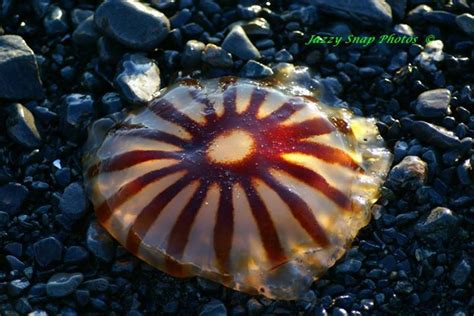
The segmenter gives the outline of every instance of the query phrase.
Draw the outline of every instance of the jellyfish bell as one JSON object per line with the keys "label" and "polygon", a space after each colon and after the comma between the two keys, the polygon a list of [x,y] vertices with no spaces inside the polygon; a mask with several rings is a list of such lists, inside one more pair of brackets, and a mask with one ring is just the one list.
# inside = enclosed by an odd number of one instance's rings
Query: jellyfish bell
{"label": "jellyfish bell", "polygon": [[201,276],[243,292],[265,295],[270,298],[289,300],[303,297],[314,280],[318,278],[342,256],[360,229],[370,221],[370,207],[376,201],[391,161],[391,156],[379,135],[373,119],[355,117],[350,111],[326,106],[320,103],[304,82],[312,81],[298,73],[284,72],[271,80],[258,81],[229,77],[198,81],[190,80],[178,81],[148,105],[128,113],[117,126],[103,121],[91,132],[84,158],[85,182],[99,222],[128,250],[148,263],[169,274],[180,277]]}

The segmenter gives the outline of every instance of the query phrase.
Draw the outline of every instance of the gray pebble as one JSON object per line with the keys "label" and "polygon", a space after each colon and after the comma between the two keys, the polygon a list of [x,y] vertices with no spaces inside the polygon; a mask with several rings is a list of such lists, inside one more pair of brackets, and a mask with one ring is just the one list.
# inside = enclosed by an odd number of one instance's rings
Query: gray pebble
{"label": "gray pebble", "polygon": [[64,216],[71,220],[75,221],[82,217],[85,212],[86,208],[86,199],[82,185],[77,182],[68,185],[64,191],[60,199],[59,208]]}
{"label": "gray pebble", "polygon": [[91,16],[79,24],[74,31],[72,35],[73,42],[77,47],[95,49],[96,43],[100,36],[95,27],[94,21],[92,16]]}
{"label": "gray pebble", "polygon": [[54,237],[49,237],[40,240],[33,244],[33,248],[35,260],[42,267],[50,266],[49,265],[54,262],[60,261],[62,256],[62,244]]}
{"label": "gray pebble", "polygon": [[273,75],[273,70],[269,67],[262,64],[258,62],[253,60],[249,60],[242,68],[240,72],[240,76],[247,78],[263,78],[268,76]]}
{"label": "gray pebble", "polygon": [[223,41],[222,48],[243,60],[258,59],[261,57],[259,52],[257,48],[253,44],[247,36],[245,32],[241,26],[235,25]]}
{"label": "gray pebble", "polygon": [[233,63],[232,57],[230,53],[220,47],[213,44],[207,44],[205,48],[204,53],[202,56],[202,61],[209,64],[213,66],[224,68],[232,67]]}
{"label": "gray pebble", "polygon": [[462,259],[455,265],[450,276],[450,279],[453,285],[457,286],[461,286],[466,283],[469,279],[471,275],[472,268],[470,263],[465,259]]}
{"label": "gray pebble", "polygon": [[421,221],[416,225],[415,229],[418,235],[423,239],[433,243],[438,244],[449,240],[456,233],[458,220],[456,216],[455,217],[450,209],[443,207],[437,207],[432,209],[430,213],[426,219]]}
{"label": "gray pebble", "polygon": [[115,246],[111,238],[107,232],[96,222],[92,222],[89,227],[87,233],[87,241],[86,239],[87,248],[98,258],[102,260],[107,262],[111,262],[114,256],[115,252]]}
{"label": "gray pebble", "polygon": [[10,137],[17,143],[28,148],[38,148],[41,144],[41,137],[36,125],[35,119],[32,113],[25,107],[19,103],[15,103],[10,106],[10,114],[7,120],[7,131]]}
{"label": "gray pebble", "polygon": [[428,172],[428,168],[426,163],[418,157],[414,156],[405,156],[401,162],[393,167],[389,174],[387,181],[394,189],[405,188],[412,190],[417,188],[423,185],[426,181]]}
{"label": "gray pebble", "polygon": [[458,137],[451,132],[443,128],[433,124],[428,123],[424,121],[413,121],[411,128],[412,133],[421,141],[425,142],[431,145],[442,148],[449,148],[459,146],[461,142]]}
{"label": "gray pebble", "polygon": [[24,186],[20,184],[16,183],[10,183],[0,187],[0,209],[1,211],[11,215],[15,215],[19,212],[22,205],[26,199],[29,193],[28,189]]}
{"label": "gray pebble", "polygon": [[451,92],[447,89],[436,89],[423,92],[418,97],[415,109],[417,114],[422,117],[427,118],[435,118],[442,117],[450,113],[449,106],[451,99]]}
{"label": "gray pebble", "polygon": [[200,65],[203,53],[204,53],[205,48],[205,44],[199,41],[195,40],[189,40],[185,45],[181,60],[181,65],[186,68],[192,68],[197,66]]}
{"label": "gray pebble", "polygon": [[57,273],[51,277],[48,281],[46,285],[46,291],[48,296],[53,297],[63,297],[68,295],[74,292],[78,286],[82,283],[83,279],[82,273]]}

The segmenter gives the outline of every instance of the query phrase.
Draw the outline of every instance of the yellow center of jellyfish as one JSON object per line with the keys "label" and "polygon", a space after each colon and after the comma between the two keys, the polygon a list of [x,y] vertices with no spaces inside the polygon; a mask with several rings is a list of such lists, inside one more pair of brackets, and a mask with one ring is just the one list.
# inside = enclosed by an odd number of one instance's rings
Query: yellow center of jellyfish
{"label": "yellow center of jellyfish", "polygon": [[248,132],[240,130],[232,130],[216,137],[211,143],[207,150],[207,156],[212,163],[227,164],[231,164],[238,163],[250,156],[253,151],[255,146],[255,142],[252,136]]}

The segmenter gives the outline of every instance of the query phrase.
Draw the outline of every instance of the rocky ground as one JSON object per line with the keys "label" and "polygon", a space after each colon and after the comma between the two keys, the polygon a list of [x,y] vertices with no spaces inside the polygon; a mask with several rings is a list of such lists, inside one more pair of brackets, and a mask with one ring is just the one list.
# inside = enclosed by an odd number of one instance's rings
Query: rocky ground
{"label": "rocky ground", "polygon": [[[135,1],[106,1],[100,5],[88,0],[0,0],[0,315],[62,315],[97,314],[136,315],[180,314],[185,315],[343,315],[382,314],[473,315],[474,193],[473,179],[474,95],[474,4],[468,0],[266,1],[152,0],[149,8]],[[236,292],[202,279],[181,280],[169,276],[137,260],[103,232],[84,193],[80,159],[87,126],[96,119],[148,101],[178,76],[212,77],[230,74],[253,78],[263,77],[273,73],[272,67],[281,62],[308,66],[328,93],[324,101],[335,106],[348,106],[357,114],[378,117],[380,130],[395,157],[382,197],[374,209],[374,219],[359,235],[348,254],[314,285],[303,300],[295,302],[273,301]],[[389,45],[304,45],[313,33],[324,35],[379,35],[384,33],[418,37],[417,44]],[[424,38],[432,34],[436,40],[426,44]]]}

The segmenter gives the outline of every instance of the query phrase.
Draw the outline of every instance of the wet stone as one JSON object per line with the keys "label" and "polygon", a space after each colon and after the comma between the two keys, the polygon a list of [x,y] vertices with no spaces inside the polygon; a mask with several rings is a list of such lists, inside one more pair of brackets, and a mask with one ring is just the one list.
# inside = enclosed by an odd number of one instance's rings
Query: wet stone
{"label": "wet stone", "polygon": [[127,54],[121,62],[119,70],[114,80],[114,85],[120,93],[128,102],[138,104],[149,102],[159,94],[160,86],[160,70],[154,61],[140,54]]}
{"label": "wet stone", "polygon": [[241,26],[235,25],[223,41],[222,48],[243,60],[258,59],[261,57],[258,50],[249,39]]}
{"label": "wet stone", "polygon": [[133,49],[146,50],[150,50],[157,47],[166,37],[170,29],[170,23],[166,16],[162,13],[138,1],[132,0],[117,1],[111,0],[106,0],[95,10],[94,21],[99,30],[120,43]]}
{"label": "wet stone", "polygon": [[30,282],[25,278],[21,278],[23,279],[19,279],[13,280],[9,282],[7,287],[8,295],[13,297],[17,297],[23,293],[30,287]]}
{"label": "wet stone", "polygon": [[183,55],[182,53],[181,65],[186,68],[192,68],[197,66],[200,65],[203,53],[205,48],[205,44],[199,41],[195,40],[190,40],[185,44]]}
{"label": "wet stone", "polygon": [[3,82],[0,86],[0,98],[11,99],[15,100],[22,99],[41,99],[44,95],[35,56],[32,50],[20,36],[14,35],[5,35],[0,37],[0,82]]}
{"label": "wet stone", "polygon": [[45,267],[50,265],[51,263],[56,262],[61,260],[62,252],[62,244],[54,237],[50,237],[39,240],[33,246],[34,256],[36,261],[41,267]]}
{"label": "wet stone", "polygon": [[15,310],[21,314],[27,314],[33,311],[33,309],[29,302],[27,298],[23,297],[22,296],[15,304]]}
{"label": "wet stone", "polygon": [[25,107],[19,103],[15,103],[9,107],[10,113],[7,120],[7,131],[10,137],[17,143],[25,147],[30,148],[38,148],[41,144],[41,137],[38,131],[36,124],[35,119],[32,113]]}
{"label": "wet stone", "polygon": [[336,272],[341,273],[357,273],[360,269],[362,265],[362,263],[360,260],[354,259],[349,259],[347,260],[346,260],[336,266]]}
{"label": "wet stone", "polygon": [[472,269],[472,267],[468,260],[464,259],[461,259],[453,268],[450,276],[450,280],[454,286],[461,286],[465,284],[467,282],[471,275]]}
{"label": "wet stone", "polygon": [[71,136],[71,131],[76,131],[83,130],[90,121],[92,117],[94,110],[93,106],[94,102],[92,96],[85,94],[81,94],[75,93],[73,94],[66,95],[63,101],[61,111],[61,126],[62,132],[66,135]]}
{"label": "wet stone", "polygon": [[93,17],[94,13],[95,12],[91,10],[77,9],[78,8],[71,10],[71,21],[74,27],[80,26],[79,25],[90,17]]}
{"label": "wet stone", "polygon": [[450,209],[443,207],[437,207],[432,209],[430,213],[426,219],[420,221],[415,227],[416,231],[421,238],[430,242],[437,244],[447,241],[453,236],[458,228],[456,227],[458,222],[457,218]]}
{"label": "wet stone", "polygon": [[428,171],[426,162],[415,156],[406,156],[401,162],[393,167],[389,174],[387,182],[394,188],[400,188],[415,189],[421,186],[426,182],[427,176]]}
{"label": "wet stone", "polygon": [[114,92],[109,92],[105,94],[104,94],[101,99],[101,108],[103,113],[106,114],[110,114],[114,113],[119,112],[121,111],[123,107],[123,103],[121,98],[119,94]]}
{"label": "wet stone", "polygon": [[204,305],[202,310],[199,314],[199,316],[227,316],[227,311],[224,305],[221,301],[214,299],[208,303]]}
{"label": "wet stone", "polygon": [[32,0],[31,3],[32,6],[34,11],[38,17],[42,18],[46,13],[48,10],[49,5],[50,7],[51,1],[52,0]]}
{"label": "wet stone", "polygon": [[473,15],[468,13],[463,13],[465,14],[458,15],[455,20],[458,27],[468,35],[473,38],[474,38],[474,17]]}
{"label": "wet stone", "polygon": [[103,278],[98,278],[96,279],[88,280],[82,283],[81,287],[83,287],[91,292],[106,292],[109,287],[109,282],[107,279]]}
{"label": "wet stone", "polygon": [[263,18],[257,18],[255,19],[250,21],[242,25],[242,27],[247,35],[256,35],[270,37],[273,33],[271,27],[267,20]]}
{"label": "wet stone", "polygon": [[91,16],[78,25],[74,31],[72,35],[73,42],[77,47],[86,48],[91,47],[89,48],[94,49],[97,40],[100,36],[98,32],[96,31],[94,23],[93,17]]}
{"label": "wet stone", "polygon": [[120,61],[125,53],[127,49],[121,44],[112,39],[105,37],[100,37],[97,42],[97,49],[100,60],[106,63],[114,64]]}
{"label": "wet stone", "polygon": [[202,61],[209,64],[213,66],[224,68],[232,67],[233,63],[232,57],[230,53],[220,47],[213,44],[207,44],[205,48],[204,53],[202,56]]}
{"label": "wet stone", "polygon": [[57,273],[51,277],[48,281],[46,285],[46,291],[48,296],[53,297],[63,297],[73,293],[78,286],[80,285],[83,280],[83,276],[82,273]]}
{"label": "wet stone", "polygon": [[420,140],[434,146],[442,148],[450,148],[455,147],[460,145],[461,143],[458,137],[451,132],[443,128],[433,124],[428,123],[424,121],[414,121],[411,126],[411,130],[414,135]]}
{"label": "wet stone", "polygon": [[87,250],[80,246],[72,246],[68,248],[67,249],[63,260],[65,264],[76,265],[74,264],[79,264],[86,261],[88,258],[88,254]]}
{"label": "wet stone", "polygon": [[423,51],[415,58],[415,62],[417,62],[423,70],[433,73],[437,70],[437,64],[444,59],[444,55],[443,51],[444,43],[440,40],[434,40],[429,43],[425,46]]}
{"label": "wet stone", "polygon": [[449,106],[451,99],[451,92],[447,89],[434,89],[436,90],[431,90],[421,93],[418,97],[416,105],[416,111],[419,116],[426,118],[436,118],[445,116],[445,115],[450,113]]}
{"label": "wet stone", "polygon": [[68,24],[66,11],[58,6],[53,5],[49,7],[45,17],[44,16],[43,23],[44,27],[47,34],[52,35],[58,35],[63,34],[67,32],[69,27]]}
{"label": "wet stone", "polygon": [[114,244],[112,240],[106,231],[95,222],[92,222],[89,227],[87,233],[87,241],[86,239],[87,248],[98,258],[104,261],[109,262],[113,259],[115,252],[115,248]]}
{"label": "wet stone", "polygon": [[29,193],[28,189],[24,186],[20,184],[16,183],[10,183],[0,187],[0,210],[7,213],[11,215],[16,215],[20,210],[22,205],[26,199]]}
{"label": "wet stone", "polygon": [[263,78],[267,76],[273,75],[273,70],[269,67],[258,62],[253,60],[249,60],[242,68],[240,73],[242,77],[249,78]]}
{"label": "wet stone", "polygon": [[78,182],[74,182],[66,187],[62,196],[59,204],[59,208],[64,216],[72,220],[77,220],[82,217],[85,212],[86,208],[86,199],[82,185]]}

